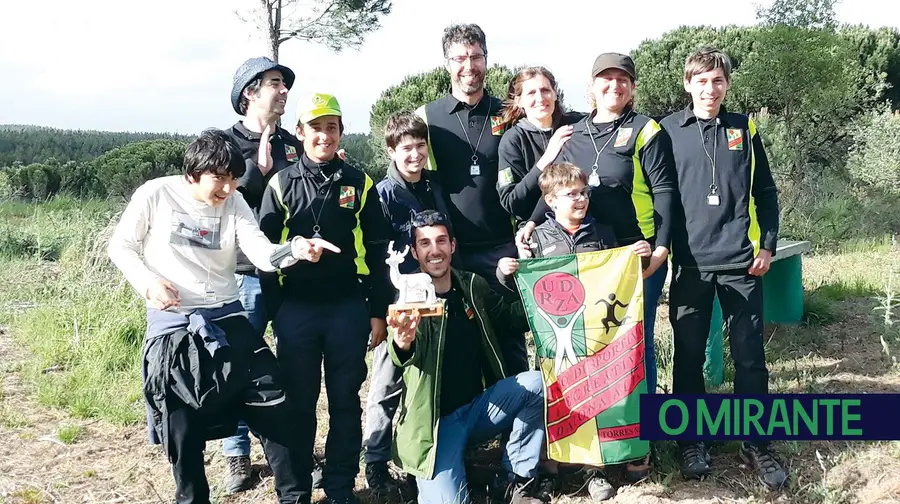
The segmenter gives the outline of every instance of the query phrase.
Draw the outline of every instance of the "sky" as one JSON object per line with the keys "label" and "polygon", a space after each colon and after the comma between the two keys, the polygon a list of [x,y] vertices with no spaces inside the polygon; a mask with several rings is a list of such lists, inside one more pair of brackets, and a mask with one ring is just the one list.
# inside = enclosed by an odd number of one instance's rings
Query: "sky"
{"label": "sky", "polygon": [[[0,123],[32,124],[70,129],[166,132],[194,134],[210,126],[225,127],[239,119],[229,104],[233,73],[245,59],[267,53],[256,27],[241,21],[235,11],[255,7],[259,0],[155,0],[151,2],[112,0],[45,0],[37,3],[8,0],[0,8]],[[405,76],[443,65],[440,37],[445,26],[457,22],[477,22],[486,32],[489,64],[546,66],[555,74],[570,106],[584,110],[587,106],[584,96],[592,60],[601,52],[631,52],[642,40],[656,38],[683,25],[754,25],[756,2],[747,0],[708,3],[700,12],[692,11],[701,3],[682,0],[656,0],[601,2],[594,0],[550,1],[425,0],[394,0],[392,13],[383,19],[381,29],[369,35],[361,50],[348,49],[336,54],[321,46],[291,40],[281,46],[280,62],[294,69],[298,79],[289,95],[286,118],[295,121],[297,98],[316,91],[334,94],[341,104],[347,132],[368,132],[369,109],[384,89],[400,82]],[[874,26],[900,26],[900,3],[877,0],[845,0],[836,7],[839,22]]]}

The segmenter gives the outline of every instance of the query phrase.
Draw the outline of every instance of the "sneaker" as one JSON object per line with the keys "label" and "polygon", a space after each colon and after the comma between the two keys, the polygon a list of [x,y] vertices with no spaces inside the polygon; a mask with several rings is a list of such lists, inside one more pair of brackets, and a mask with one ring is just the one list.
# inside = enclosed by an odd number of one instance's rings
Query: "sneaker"
{"label": "sneaker", "polygon": [[252,487],[250,455],[242,456],[230,456],[226,457],[226,470],[224,478],[224,486],[227,493],[232,494],[248,490]]}
{"label": "sneaker", "polygon": [[386,462],[372,462],[365,465],[365,475],[367,487],[375,493],[388,493],[397,489],[397,483],[393,478]]}
{"label": "sneaker", "polygon": [[616,490],[609,482],[603,473],[598,470],[589,470],[586,474],[587,479],[586,483],[589,495],[595,501],[601,501],[610,499],[615,496]]}
{"label": "sneaker", "polygon": [[741,446],[740,453],[741,459],[748,465],[756,470],[760,481],[771,490],[779,489],[785,486],[788,481],[788,472],[783,466],[775,457],[773,453],[768,450],[767,446],[744,442]]}
{"label": "sneaker", "polygon": [[701,479],[711,473],[710,463],[711,458],[703,442],[682,446],[681,451],[681,472],[684,477],[690,479]]}
{"label": "sneaker", "polygon": [[495,476],[490,486],[488,502],[492,504],[541,504],[550,502],[549,498],[545,499],[538,495],[538,489],[534,478],[523,478],[514,474],[509,474],[502,471]]}
{"label": "sneaker", "polygon": [[313,456],[313,468],[311,473],[312,483],[312,489],[321,489],[322,485],[324,465],[324,460],[319,458],[315,453]]}

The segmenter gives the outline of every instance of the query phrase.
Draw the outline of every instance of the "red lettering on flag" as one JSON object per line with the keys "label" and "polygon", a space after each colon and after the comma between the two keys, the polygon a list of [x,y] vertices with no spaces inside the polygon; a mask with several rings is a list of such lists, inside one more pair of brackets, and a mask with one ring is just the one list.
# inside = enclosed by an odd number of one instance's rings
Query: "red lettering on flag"
{"label": "red lettering on flag", "polygon": [[591,398],[590,400],[571,412],[569,416],[552,425],[548,425],[548,441],[552,443],[572,435],[578,428],[632,393],[645,376],[645,367],[641,364],[623,378]]}
{"label": "red lettering on flag", "polygon": [[638,438],[640,434],[640,423],[598,429],[598,437],[600,442],[621,440]]}
{"label": "red lettering on flag", "polygon": [[547,387],[546,394],[548,404],[561,399],[564,393],[567,393],[567,389],[573,386],[586,377],[619,358],[625,352],[643,340],[643,321],[635,326],[625,334],[617,337],[611,344],[562,372],[554,383]]}

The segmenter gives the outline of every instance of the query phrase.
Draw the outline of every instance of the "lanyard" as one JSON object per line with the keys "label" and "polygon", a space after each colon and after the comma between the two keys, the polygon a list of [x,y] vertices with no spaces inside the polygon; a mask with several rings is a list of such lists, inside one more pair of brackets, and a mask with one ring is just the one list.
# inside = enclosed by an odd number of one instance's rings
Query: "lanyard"
{"label": "lanyard", "polygon": [[[595,160],[591,168],[591,173],[589,177],[589,185],[595,187],[600,186],[600,178],[597,171],[599,167],[599,160],[600,156],[621,127],[627,120],[630,116],[631,112],[630,110],[621,120],[621,121],[600,149],[599,150],[591,132],[591,116],[585,118],[589,137],[596,153]],[[597,129],[598,134],[601,133]]]}
{"label": "lanyard", "polygon": [[[313,229],[313,234],[312,238],[322,238],[320,232],[321,228],[319,221],[322,213],[327,203],[334,181],[334,175],[338,172],[336,171],[326,179],[328,186],[328,188],[325,194],[318,212],[313,211],[313,204],[315,197],[310,203],[310,208],[314,223]],[[306,169],[311,174],[313,174],[313,180],[315,180],[315,175],[307,166]],[[321,167],[318,173],[322,174]],[[314,193],[318,193],[317,189]]]}
{"label": "lanyard", "polygon": [[[478,164],[478,159],[477,150],[480,145],[486,125],[490,118],[486,115],[481,131],[479,134],[478,140],[474,148],[467,133],[467,129],[463,124],[459,116],[459,110],[455,114],[455,115],[465,136],[468,145],[472,153],[471,160],[472,164],[470,170],[472,175],[476,175],[480,174],[480,168]],[[470,114],[477,109],[477,104],[470,112]]]}
{"label": "lanyard", "polygon": [[716,182],[716,166],[717,152],[718,126],[720,122],[719,118],[717,117],[714,124],[714,147],[712,156],[707,149],[703,132],[703,130],[700,125],[700,119],[697,118],[698,131],[700,136],[701,144],[705,154],[711,165],[711,181],[707,198],[709,205],[718,206],[720,201],[718,193],[718,188]]}

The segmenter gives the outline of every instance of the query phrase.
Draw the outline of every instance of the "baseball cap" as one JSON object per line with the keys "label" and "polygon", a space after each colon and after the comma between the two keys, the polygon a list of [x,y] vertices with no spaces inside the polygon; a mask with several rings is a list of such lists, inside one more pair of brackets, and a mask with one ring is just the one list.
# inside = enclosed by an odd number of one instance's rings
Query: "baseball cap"
{"label": "baseball cap", "polygon": [[593,65],[591,76],[595,77],[604,71],[612,68],[622,70],[631,76],[632,80],[636,80],[636,74],[634,61],[630,56],[617,53],[603,53],[596,58]]}
{"label": "baseball cap", "polygon": [[298,103],[298,124],[304,124],[323,116],[342,116],[341,110],[338,101],[333,95],[321,93],[314,93],[300,99]]}

